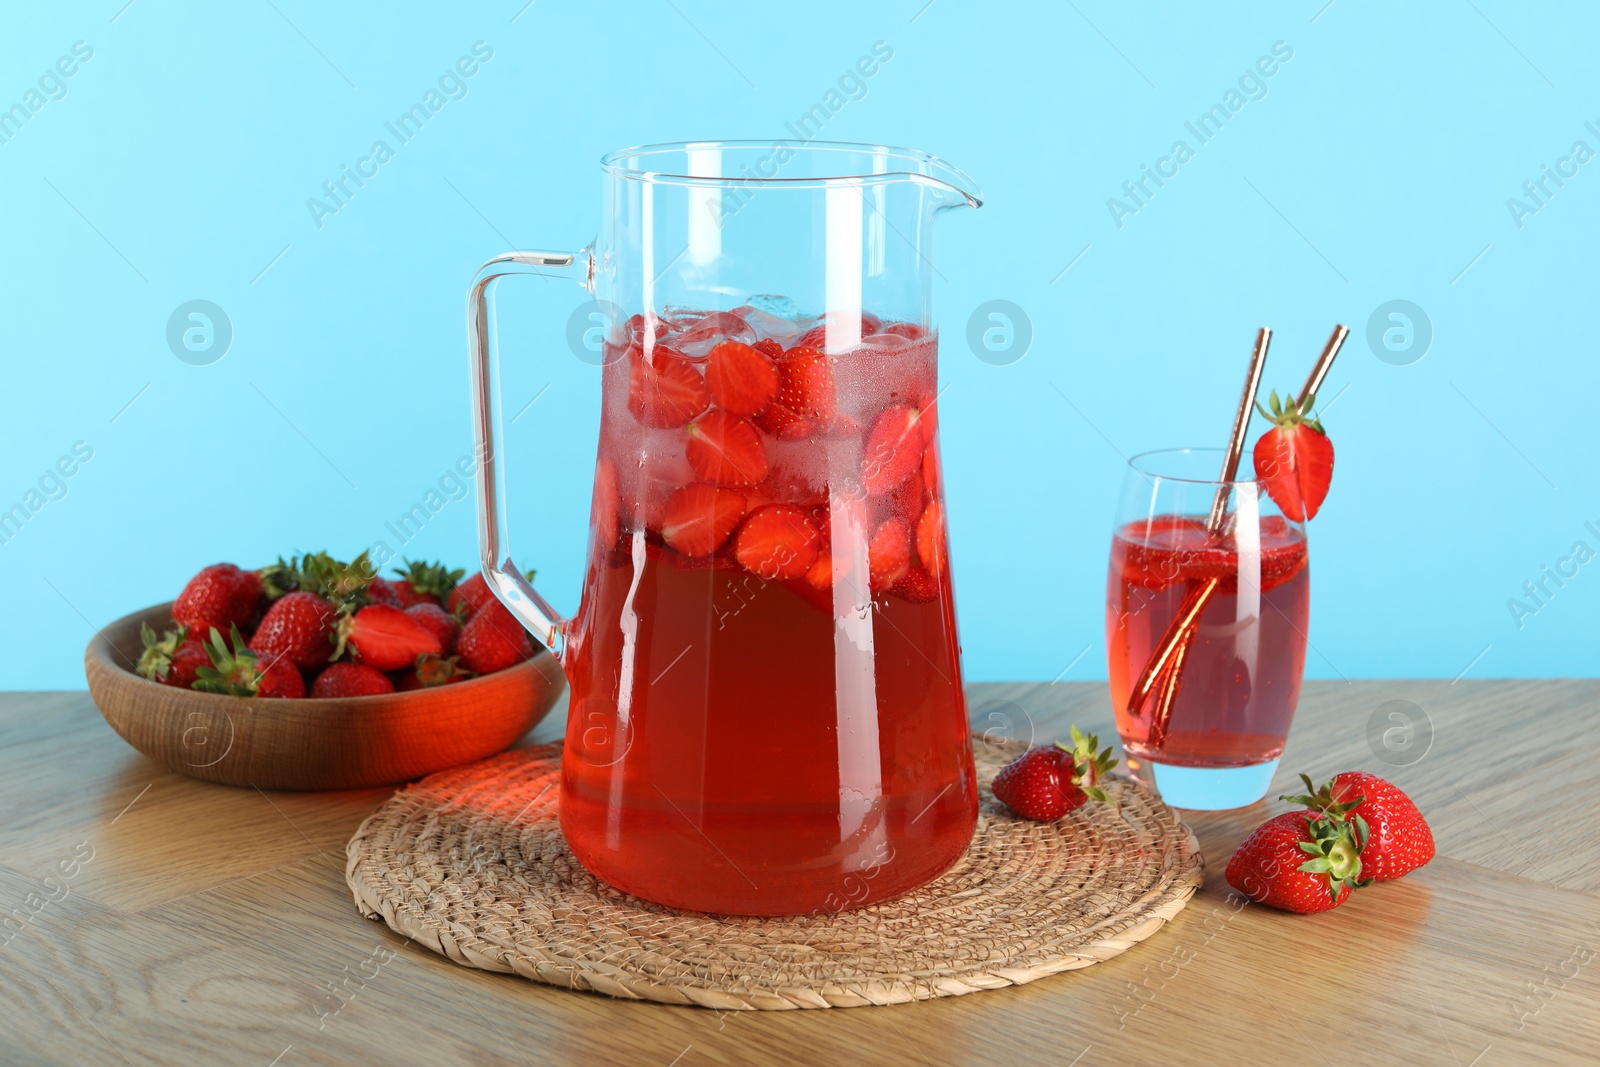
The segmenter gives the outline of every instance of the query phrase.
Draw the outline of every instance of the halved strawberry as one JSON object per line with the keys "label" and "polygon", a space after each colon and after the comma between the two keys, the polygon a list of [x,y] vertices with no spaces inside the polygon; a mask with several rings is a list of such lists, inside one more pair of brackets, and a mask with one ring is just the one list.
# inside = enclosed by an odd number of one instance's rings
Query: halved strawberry
{"label": "halved strawberry", "polygon": [[891,586],[890,592],[911,603],[925,603],[933,600],[939,595],[939,582],[928,570],[918,564],[912,564],[903,576]]}
{"label": "halved strawberry", "polygon": [[739,563],[751,572],[767,580],[799,578],[807,574],[820,555],[820,533],[804,510],[792,506],[775,504],[761,507],[745,519],[734,540],[734,551]]}
{"label": "halved strawberry", "polygon": [[808,436],[831,423],[836,413],[836,384],[833,367],[829,357],[814,348],[799,345],[788,350],[778,364],[780,387],[776,398],[764,414],[761,426],[776,435],[788,439]]}
{"label": "halved strawberry", "polygon": [[915,533],[917,553],[922,565],[935,579],[943,573],[945,563],[945,545],[941,509],[939,502],[935,500],[927,504],[917,522]]}
{"label": "halved strawberry", "polygon": [[593,487],[591,521],[598,544],[604,548],[610,548],[616,541],[619,531],[619,502],[617,473],[615,467],[610,460],[602,458],[597,461]]}
{"label": "halved strawberry", "polygon": [[661,531],[663,539],[675,549],[692,557],[710,556],[726,541],[745,514],[745,498],[739,492],[704,483],[693,483],[674,492],[667,500]]}
{"label": "halved strawberry", "polygon": [[936,441],[938,424],[937,415],[937,397],[926,397],[915,405],[919,415],[919,422],[925,447],[932,447]]}
{"label": "halved strawberry", "polygon": [[817,325],[806,331],[798,340],[797,345],[822,351],[826,344],[826,325]]}
{"label": "halved strawberry", "polygon": [[830,421],[836,412],[836,382],[831,360],[822,352],[807,347],[796,347],[787,352],[781,366],[781,382],[779,398],[785,405],[803,417],[822,423]]}
{"label": "halved strawberry", "polygon": [[833,576],[832,557],[830,552],[820,552],[816,562],[805,572],[804,579],[807,584],[818,590],[830,590],[833,582]]}
{"label": "halved strawberry", "polygon": [[774,402],[768,406],[756,420],[760,427],[781,440],[801,440],[810,437],[819,430],[818,424],[799,415],[779,402]]}
{"label": "halved strawberry", "polygon": [[1309,398],[1303,409],[1292,396],[1281,401],[1274,390],[1270,395],[1271,411],[1257,402],[1258,411],[1275,424],[1256,441],[1253,456],[1257,475],[1271,498],[1288,518],[1296,522],[1307,521],[1316,515],[1329,490],[1334,462],[1334,449],[1319,420],[1309,414],[1314,398]]}
{"label": "halved strawberry", "polygon": [[901,484],[922,463],[924,442],[920,410],[898,403],[886,409],[875,422],[866,440],[862,464],[863,481],[869,494],[875,496],[888,492]]}
{"label": "halved strawberry", "polygon": [[704,481],[727,485],[752,485],[765,478],[768,470],[768,460],[758,432],[749,421],[727,412],[713,409],[694,421],[688,428],[687,457],[697,476]]}
{"label": "halved strawberry", "polygon": [[868,544],[868,557],[871,592],[877,593],[889,589],[906,574],[911,565],[911,527],[903,518],[896,516],[886,520],[877,529]]}
{"label": "halved strawberry", "polygon": [[361,608],[355,615],[341,617],[339,625],[335,658],[339,658],[348,647],[355,662],[364,663],[381,671],[397,670],[415,663],[418,656],[426,654],[438,655],[444,650],[438,636],[415,618],[398,609],[376,604]]}
{"label": "halved strawberry", "polygon": [[661,345],[655,345],[648,360],[642,349],[631,349],[629,409],[638,421],[646,425],[661,428],[681,427],[707,408],[711,396],[705,382],[693,364]]}
{"label": "halved strawberry", "polygon": [[938,457],[938,450],[936,444],[930,442],[925,448],[922,462],[921,473],[926,488],[936,496],[940,494],[942,489],[940,463]]}
{"label": "halved strawberry", "polygon": [[780,382],[779,372],[772,359],[757,348],[734,341],[723,341],[710,350],[705,379],[713,403],[718,407],[735,415],[754,416],[764,411],[778,393]]}
{"label": "halved strawberry", "polygon": [[882,516],[899,515],[914,524],[919,520],[924,508],[924,486],[918,470],[914,471],[894,489],[885,495],[877,498],[874,502]]}

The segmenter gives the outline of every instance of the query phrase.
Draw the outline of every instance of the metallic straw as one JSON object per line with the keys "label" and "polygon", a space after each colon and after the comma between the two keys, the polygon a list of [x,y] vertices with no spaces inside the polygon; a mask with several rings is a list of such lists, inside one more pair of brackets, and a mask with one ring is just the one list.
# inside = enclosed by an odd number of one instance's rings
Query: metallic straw
{"label": "metallic straw", "polygon": [[[1271,339],[1271,329],[1264,327],[1258,331],[1225,454],[1219,481],[1207,522],[1207,532],[1213,535],[1220,530],[1226,517],[1232,482],[1236,474]],[[1156,652],[1146,664],[1130,695],[1128,712],[1136,716],[1154,687],[1158,676],[1181,642],[1184,630],[1199,614],[1210,594],[1210,588],[1202,586],[1205,592],[1191,591],[1178,615],[1169,626]],[[1159,711],[1151,734],[1165,726]],[[1164,699],[1165,710],[1170,711],[1170,701]],[[1175,684],[1167,689],[1175,696]]]}

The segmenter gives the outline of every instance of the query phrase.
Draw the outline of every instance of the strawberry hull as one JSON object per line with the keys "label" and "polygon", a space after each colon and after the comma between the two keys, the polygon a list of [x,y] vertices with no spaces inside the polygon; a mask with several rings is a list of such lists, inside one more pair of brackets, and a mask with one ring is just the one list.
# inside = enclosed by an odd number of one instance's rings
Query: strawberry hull
{"label": "strawberry hull", "polygon": [[[572,689],[563,773],[562,828],[569,845],[587,868],[613,885],[670,907],[729,914],[791,914],[841,910],[900,894],[937,876],[963,853],[976,822],[977,802],[939,492],[920,472],[937,469],[934,422],[920,418],[934,394],[937,339],[919,326],[870,336],[842,352],[823,350],[826,326],[753,313],[738,318],[676,316],[650,347],[671,362],[659,373],[621,358],[606,367],[599,463],[616,471],[615,525],[597,502],[581,612],[569,627],[566,666]],[[919,538],[940,563],[938,574],[919,564]],[[703,395],[683,367],[710,381]]]}

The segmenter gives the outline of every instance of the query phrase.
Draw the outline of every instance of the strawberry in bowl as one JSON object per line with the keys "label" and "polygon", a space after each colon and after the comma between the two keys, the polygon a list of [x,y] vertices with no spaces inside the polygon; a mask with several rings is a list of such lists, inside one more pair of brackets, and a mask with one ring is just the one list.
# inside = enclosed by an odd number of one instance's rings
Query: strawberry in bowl
{"label": "strawberry in bowl", "polygon": [[92,697],[112,727],[136,748],[180,773],[230,784],[292,789],[351,788],[393,783],[487,756],[515,742],[550,710],[565,685],[555,663],[490,591],[483,577],[439,564],[404,561],[391,578],[381,577],[365,553],[346,562],[321,551],[292,557],[252,570],[226,563],[207,566],[193,576],[174,601],[129,615],[97,632],[84,657]]}

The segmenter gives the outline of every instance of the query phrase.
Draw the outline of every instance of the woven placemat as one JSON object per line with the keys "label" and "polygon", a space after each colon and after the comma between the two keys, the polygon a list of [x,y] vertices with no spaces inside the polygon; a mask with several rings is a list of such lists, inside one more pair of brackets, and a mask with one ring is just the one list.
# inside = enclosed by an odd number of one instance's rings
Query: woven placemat
{"label": "woven placemat", "polygon": [[1087,804],[1053,825],[1013,818],[989,793],[989,781],[1023,746],[976,739],[975,751],[982,801],[975,837],[961,861],[934,882],[898,898],[847,913],[786,918],[731,918],[676,912],[617,891],[586,872],[567,848],[557,825],[560,748],[550,746],[511,751],[477,764],[437,773],[397,793],[363,824],[348,845],[347,881],[363,914],[463,965],[614,996],[725,1010],[845,1007],[897,1003],[1016,985],[1109,959],[1156,932],[1183,907],[1202,882],[1203,862],[1194,834],[1146,788],[1116,775],[1107,785],[1115,805]]}

